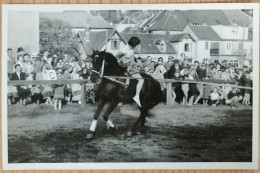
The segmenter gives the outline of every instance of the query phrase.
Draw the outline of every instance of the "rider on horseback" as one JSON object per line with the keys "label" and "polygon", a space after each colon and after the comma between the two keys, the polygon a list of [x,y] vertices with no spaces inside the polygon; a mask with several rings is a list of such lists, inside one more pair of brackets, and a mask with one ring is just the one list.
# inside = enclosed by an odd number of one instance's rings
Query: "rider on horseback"
{"label": "rider on horseback", "polygon": [[144,80],[140,74],[139,75],[139,70],[134,60],[134,51],[135,47],[139,45],[141,42],[138,37],[131,37],[128,42],[128,43],[122,50],[117,53],[115,57],[118,59],[119,59],[119,64],[122,66],[127,67],[127,70],[130,76],[136,78],[137,78],[138,82],[136,88],[136,94],[133,98],[133,100],[137,103],[139,107],[141,107],[140,98],[140,94],[144,81]]}

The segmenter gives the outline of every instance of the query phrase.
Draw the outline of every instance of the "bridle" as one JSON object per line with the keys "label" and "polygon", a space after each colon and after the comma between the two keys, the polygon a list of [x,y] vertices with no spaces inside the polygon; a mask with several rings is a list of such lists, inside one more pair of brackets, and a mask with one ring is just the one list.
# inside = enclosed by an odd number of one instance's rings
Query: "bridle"
{"label": "bridle", "polygon": [[[102,78],[104,73],[105,59],[104,57],[103,59],[101,68],[99,72],[95,70],[93,70],[91,71],[99,75],[100,78]],[[97,57],[98,57],[98,55],[94,56]]]}

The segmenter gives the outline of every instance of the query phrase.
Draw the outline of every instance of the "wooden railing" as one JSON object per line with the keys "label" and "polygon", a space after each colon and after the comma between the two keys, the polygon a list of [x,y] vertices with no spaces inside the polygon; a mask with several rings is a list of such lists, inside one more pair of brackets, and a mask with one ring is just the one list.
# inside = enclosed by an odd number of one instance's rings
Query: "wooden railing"
{"label": "wooden railing", "polygon": [[[168,108],[172,108],[172,93],[171,95],[172,89],[172,83],[191,83],[202,84],[218,86],[233,87],[239,88],[242,89],[252,89],[252,87],[248,87],[240,86],[235,85],[235,81],[233,80],[205,80],[201,81],[191,80],[184,80],[164,79],[156,79],[161,83],[166,83],[167,89],[166,103]],[[78,79],[80,80],[36,80],[28,81],[26,80],[8,81],[8,85],[20,86],[23,85],[43,85],[62,84],[79,84],[82,86],[81,93],[81,103],[83,108],[87,107],[86,106],[86,84],[89,83],[93,84],[90,80],[86,79],[82,80]],[[118,79],[135,79],[137,78],[128,77],[108,76],[103,76],[107,78]]]}

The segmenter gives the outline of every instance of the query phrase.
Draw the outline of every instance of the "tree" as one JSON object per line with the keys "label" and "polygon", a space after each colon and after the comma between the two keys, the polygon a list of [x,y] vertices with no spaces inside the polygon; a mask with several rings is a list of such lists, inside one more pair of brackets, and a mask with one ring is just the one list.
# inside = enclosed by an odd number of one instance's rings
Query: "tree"
{"label": "tree", "polygon": [[72,27],[68,24],[60,20],[52,20],[45,18],[44,18],[40,20],[40,51],[41,53],[46,50],[47,50],[52,54],[56,53],[60,56],[61,56],[65,53],[67,53],[75,57],[80,57],[80,51],[79,42],[76,34],[73,34],[72,29]]}

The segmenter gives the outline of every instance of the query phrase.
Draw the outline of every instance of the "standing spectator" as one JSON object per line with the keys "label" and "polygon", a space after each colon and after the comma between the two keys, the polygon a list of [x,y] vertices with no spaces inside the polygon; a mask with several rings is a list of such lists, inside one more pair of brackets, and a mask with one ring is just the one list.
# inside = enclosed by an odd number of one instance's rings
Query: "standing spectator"
{"label": "standing spectator", "polygon": [[188,68],[189,70],[190,67],[187,60],[185,59],[184,58],[182,65],[183,68]]}
{"label": "standing spectator", "polygon": [[15,62],[14,61],[12,55],[12,50],[13,49],[9,48],[7,50],[7,57],[8,55],[7,59],[8,63],[7,65],[8,79],[10,79],[13,72],[13,67]]}
{"label": "standing spectator", "polygon": [[47,59],[48,59],[49,53],[46,49],[43,53],[42,60],[43,63],[46,63]]}
{"label": "standing spectator", "polygon": [[[188,94],[189,98],[188,105],[191,106],[193,104],[194,98],[195,97],[197,96],[197,89],[196,84],[192,83],[190,83],[189,86],[189,90]],[[189,79],[192,80],[196,80],[198,79],[195,67],[194,69],[189,69]]]}
{"label": "standing spectator", "polygon": [[163,64],[163,59],[164,58],[160,57],[158,59],[158,64],[155,68],[157,69],[157,67],[161,74],[162,72],[162,74],[166,73],[166,70]]}
{"label": "standing spectator", "polygon": [[174,63],[174,57],[173,56],[169,56],[168,59],[168,60],[165,64],[166,71],[168,71],[170,68]]}
{"label": "standing spectator", "polygon": [[17,56],[20,55],[22,55],[22,57],[24,53],[24,49],[21,47],[20,46],[17,50]]}
{"label": "standing spectator", "polygon": [[181,70],[182,70],[182,66],[179,65],[179,60],[175,60],[174,62],[174,66],[173,64],[167,72],[166,77],[166,78],[171,79],[173,79],[176,72],[177,73],[178,71],[179,75]]}
{"label": "standing spectator", "polygon": [[87,69],[88,68],[83,68],[80,76],[81,79],[89,79],[90,74],[89,76]]}
{"label": "standing spectator", "polygon": [[[20,100],[20,105],[24,105],[26,104],[26,100],[29,95],[30,95],[30,91],[28,87],[26,86],[17,86],[18,95]],[[11,79],[12,80],[26,80],[26,74],[23,72],[21,72],[21,68],[20,64],[16,64],[15,67],[15,72],[12,74]]]}
{"label": "standing spectator", "polygon": [[[199,81],[200,80],[205,80],[206,78],[206,71],[205,64],[201,64],[201,65],[200,67],[196,67],[196,64],[195,66],[197,73]],[[199,92],[199,95],[196,99],[194,103],[195,104],[197,104],[202,97],[203,95],[203,84],[199,83],[200,84],[196,84],[196,86]]]}
{"label": "standing spectator", "polygon": [[142,59],[143,58],[139,57],[137,59],[136,65],[137,63],[137,69],[138,67],[139,71],[144,71],[143,62],[142,64]]}
{"label": "standing spectator", "polygon": [[[53,106],[53,102],[52,102],[51,98],[53,95],[53,90],[52,86],[48,85],[42,85],[41,88],[43,88],[42,93],[43,99],[46,99],[45,104]],[[36,80],[48,80],[49,78],[47,76],[47,65],[44,64],[42,67],[41,72],[36,74]]]}
{"label": "standing spectator", "polygon": [[42,65],[43,63],[41,59],[39,59],[38,53],[34,53],[32,54],[33,64],[35,75],[36,78],[36,74],[40,72],[41,72]]}
{"label": "standing spectator", "polygon": [[[189,85],[188,83],[182,83],[181,87],[184,95],[183,99],[183,103],[181,104],[186,105],[187,105],[188,101],[188,97]],[[187,68],[184,68],[180,71],[180,75],[185,79],[189,79],[189,72]]]}
{"label": "standing spectator", "polygon": [[210,94],[209,103],[210,105],[215,106],[219,104],[220,102],[220,95],[219,95],[217,87],[214,87],[212,93]]}
{"label": "standing spectator", "polygon": [[[248,87],[252,87],[252,81],[250,77],[250,73],[251,72],[247,71],[245,73],[241,78],[241,82],[243,86]],[[250,105],[250,98],[251,90],[249,89],[245,89],[244,92],[244,97],[242,103],[246,105]]]}
{"label": "standing spectator", "polygon": [[46,63],[45,63],[47,70],[52,70],[53,68],[52,64],[53,60],[52,56],[49,56],[47,59]]}
{"label": "standing spectator", "polygon": [[34,68],[32,62],[30,60],[30,55],[27,53],[25,53],[24,56],[24,70],[26,74],[27,78],[29,78],[29,80],[33,80],[34,72]]}
{"label": "standing spectator", "polygon": [[24,59],[22,54],[20,54],[17,56],[17,60],[16,64],[14,64],[13,68],[13,72],[17,71],[15,69],[15,65],[19,64],[21,68],[21,71],[24,72]]}
{"label": "standing spectator", "polygon": [[[62,101],[64,98],[64,84],[57,84],[55,85],[54,96],[54,109],[57,110],[57,109],[61,110],[62,105]],[[57,75],[57,80],[61,80],[63,79],[62,70],[61,68],[60,70],[58,69],[56,73]]]}
{"label": "standing spectator", "polygon": [[[80,103],[81,105],[81,99],[80,101],[81,97],[81,85],[79,84],[71,84],[72,95],[73,97],[72,96],[72,101],[77,101],[79,105]],[[73,67],[72,70],[72,72],[70,76],[71,76],[71,79],[80,79],[77,68],[75,67]]]}
{"label": "standing spectator", "polygon": [[[65,85],[64,91],[65,99],[69,105],[71,103],[71,99],[72,93],[71,87],[68,83],[67,85]],[[66,65],[62,68],[64,68],[63,78],[66,80],[70,80],[71,78],[72,66],[70,65]]]}

